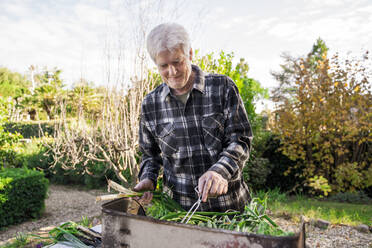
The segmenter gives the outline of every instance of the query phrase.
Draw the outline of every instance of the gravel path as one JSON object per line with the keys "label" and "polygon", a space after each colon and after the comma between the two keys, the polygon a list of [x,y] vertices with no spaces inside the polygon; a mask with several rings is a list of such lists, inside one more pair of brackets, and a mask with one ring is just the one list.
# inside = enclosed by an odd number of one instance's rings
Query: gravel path
{"label": "gravel path", "polygon": [[[313,248],[372,248],[372,233],[364,233],[357,231],[354,227],[343,225],[330,225],[327,229],[323,229],[316,227],[310,223],[306,223],[306,247]],[[282,218],[272,218],[276,223],[285,230],[294,232],[298,232],[299,225],[290,221],[290,220]]]}
{"label": "gravel path", "polygon": [[[104,191],[94,190],[86,191],[67,186],[55,185],[50,185],[48,196],[46,200],[46,207],[44,215],[40,220],[28,221],[18,225],[7,227],[6,230],[0,231],[0,243],[15,236],[17,232],[21,232],[25,233],[38,231],[40,228],[57,225],[68,220],[77,221],[81,220],[82,216],[91,218],[99,216],[101,212],[101,203],[95,203],[95,196],[104,194]],[[372,233],[362,233],[356,230],[352,227],[340,225],[331,225],[325,230],[312,226],[314,225],[306,224],[306,243],[309,248],[316,248],[320,247],[331,248],[335,247],[340,248],[372,248]],[[299,225],[285,218],[273,218],[283,229],[294,232],[298,231]]]}
{"label": "gravel path", "polygon": [[43,227],[54,226],[70,220],[73,221],[80,221],[83,216],[89,218],[99,216],[101,212],[101,203],[95,203],[96,196],[105,193],[98,190],[80,190],[74,187],[59,185],[52,185],[49,186],[48,196],[45,202],[45,210],[42,218],[21,223],[22,224],[6,227],[4,231],[0,231],[0,241],[4,241],[15,236],[18,232],[27,233],[36,231]]}

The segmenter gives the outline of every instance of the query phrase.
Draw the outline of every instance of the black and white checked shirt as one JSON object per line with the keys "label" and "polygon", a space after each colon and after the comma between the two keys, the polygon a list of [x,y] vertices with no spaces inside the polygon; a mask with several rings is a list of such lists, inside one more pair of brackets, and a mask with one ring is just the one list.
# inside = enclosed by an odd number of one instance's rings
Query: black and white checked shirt
{"label": "black and white checked shirt", "polygon": [[200,205],[199,211],[225,211],[229,209],[242,210],[250,197],[248,188],[242,178],[242,169],[249,156],[252,138],[251,127],[243,104],[236,85],[229,77],[216,74],[204,75],[198,66],[192,65],[192,69],[195,74],[195,82],[185,105],[173,95],[168,86],[164,83],[148,94],[143,101],[139,135],[139,143],[142,154],[141,170],[139,174],[140,180],[147,178],[156,183],[160,167],[163,166],[163,180],[164,188],[186,211],[197,201],[197,194],[195,189],[198,185],[198,179],[208,170],[216,171],[228,180],[228,190],[227,194],[214,198],[208,198],[207,202]]}

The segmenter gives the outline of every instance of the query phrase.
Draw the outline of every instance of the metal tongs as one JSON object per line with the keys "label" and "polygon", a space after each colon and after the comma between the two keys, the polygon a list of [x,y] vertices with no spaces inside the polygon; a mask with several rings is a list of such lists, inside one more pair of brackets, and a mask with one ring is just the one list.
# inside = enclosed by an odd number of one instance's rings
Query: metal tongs
{"label": "metal tongs", "polygon": [[[191,218],[200,206],[201,202],[202,196],[198,190],[198,185],[196,188],[195,186],[195,191],[196,191],[198,195],[198,199],[193,205],[188,212],[184,217],[181,222],[182,223],[183,223],[187,224]],[[185,220],[187,221],[185,222],[184,222]],[[185,219],[187,218],[187,220]]]}

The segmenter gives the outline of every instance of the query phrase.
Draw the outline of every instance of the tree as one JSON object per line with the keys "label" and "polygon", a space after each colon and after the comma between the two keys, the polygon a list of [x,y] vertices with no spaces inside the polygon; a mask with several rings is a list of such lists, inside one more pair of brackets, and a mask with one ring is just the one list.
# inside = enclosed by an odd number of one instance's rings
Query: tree
{"label": "tree", "polygon": [[[298,59],[291,56],[287,53],[283,53],[281,57],[284,59],[285,63],[280,66],[282,70],[278,72],[272,72],[273,77],[279,82],[279,86],[274,89],[271,97],[274,102],[278,104],[282,104],[286,101],[290,101],[295,98],[297,86],[295,82],[296,82],[296,75],[295,71],[298,64],[296,63]],[[327,58],[327,54],[329,49],[321,38],[318,38],[316,42],[313,46],[311,52],[307,55],[309,59],[309,69],[314,73],[320,62]]]}
{"label": "tree", "polygon": [[9,120],[18,120],[24,109],[23,101],[26,94],[29,94],[29,88],[31,84],[26,78],[26,77],[16,72],[12,72],[6,68],[0,68],[0,96],[5,99],[10,97],[12,104],[11,103],[12,109],[9,110]]}
{"label": "tree", "polygon": [[98,115],[100,115],[103,102],[103,100],[107,92],[105,88],[101,86],[102,87],[95,87],[93,82],[89,82],[84,79],[80,79],[78,82],[74,83],[71,90],[67,90],[67,96],[66,109],[68,117],[76,117],[79,115],[78,111],[83,111],[89,118],[94,120],[98,119]]}
{"label": "tree", "polygon": [[0,68],[0,96],[5,98],[10,97],[16,99],[23,95],[27,92],[29,92],[28,88],[29,88],[31,83],[26,79],[26,77],[16,72],[11,72],[9,69],[5,68]]}
{"label": "tree", "polygon": [[30,103],[30,107],[28,109],[29,113],[35,111],[35,108],[39,110],[45,111],[49,120],[53,120],[58,106],[58,102],[64,97],[63,83],[60,78],[61,70],[56,68],[52,70],[44,70],[44,72],[36,74],[34,80],[36,81],[38,86],[35,89],[33,94],[28,98],[26,100],[27,103]]}
{"label": "tree", "polygon": [[307,185],[325,193],[329,192],[328,184],[334,192],[347,191],[365,188],[372,185],[371,148],[372,137],[370,133],[372,126],[371,103],[372,99],[370,82],[371,76],[370,60],[367,51],[361,58],[343,59],[336,55],[329,60],[327,53],[328,49],[322,40],[318,39],[311,52],[305,57],[301,57],[296,59],[289,56],[284,56],[286,62],[281,72],[273,74],[280,84],[274,93],[274,100],[277,104],[273,131],[278,134],[282,143],[282,153],[297,163],[292,167],[288,168],[287,173],[294,169],[300,169],[301,173],[296,176],[306,179]]}

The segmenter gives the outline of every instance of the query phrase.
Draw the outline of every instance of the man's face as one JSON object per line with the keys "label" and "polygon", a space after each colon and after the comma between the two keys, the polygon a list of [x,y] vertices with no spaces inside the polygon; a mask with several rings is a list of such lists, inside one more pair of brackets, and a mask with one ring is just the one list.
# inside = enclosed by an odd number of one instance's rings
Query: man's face
{"label": "man's face", "polygon": [[156,58],[156,62],[159,72],[162,77],[163,81],[172,89],[176,95],[185,94],[190,88],[190,83],[193,83],[189,81],[192,69],[191,70],[192,51],[191,49],[189,55],[185,55],[182,49],[178,48],[172,51],[164,51],[160,52]]}

